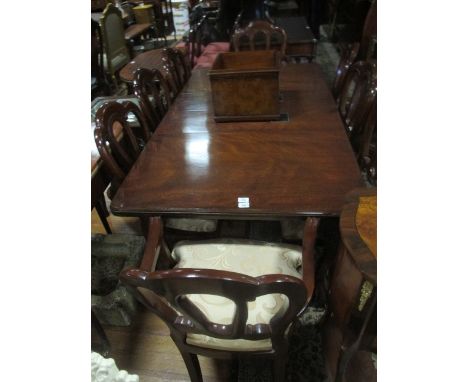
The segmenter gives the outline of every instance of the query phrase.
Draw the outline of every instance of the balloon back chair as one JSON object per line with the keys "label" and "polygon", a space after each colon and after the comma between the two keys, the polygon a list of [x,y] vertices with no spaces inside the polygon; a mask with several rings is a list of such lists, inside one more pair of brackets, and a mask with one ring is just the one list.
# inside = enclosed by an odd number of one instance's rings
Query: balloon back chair
{"label": "balloon back chair", "polygon": [[[259,45],[264,49],[268,50],[272,49],[272,41],[275,37],[280,45],[280,51],[283,58],[285,58],[287,41],[287,34],[283,29],[264,20],[255,20],[251,22],[244,28],[236,29],[232,37],[233,46],[235,51],[240,51],[243,47],[243,41],[247,40],[249,50],[255,50]],[[264,39],[258,39],[258,37],[264,35]]]}
{"label": "balloon back chair", "polygon": [[342,53],[336,70],[336,74],[333,85],[332,89],[333,95],[335,99],[339,96],[343,83],[345,77],[351,65],[355,62],[359,52],[360,43],[356,43],[350,44],[344,49]]}
{"label": "balloon back chair", "polygon": [[[151,135],[146,119],[139,108],[135,104],[128,101],[121,103],[114,101],[105,102],[98,110],[95,119],[96,127],[94,131],[95,142],[101,157],[112,179],[108,194],[111,199],[138,157]],[[134,122],[131,122],[132,118],[130,115],[134,116]]]}
{"label": "balloon back chair", "polygon": [[120,279],[140,302],[164,321],[170,329],[170,334],[180,352],[185,363],[192,382],[203,382],[197,355],[219,358],[248,357],[267,357],[274,360],[274,380],[283,382],[288,350],[288,336],[296,319],[311,300],[315,285],[315,270],[314,247],[318,219],[307,218],[302,248],[298,246],[244,240],[224,239],[196,242],[185,241],[178,243],[165,263],[172,265],[166,269],[155,270],[156,264],[163,262],[162,256],[167,256],[162,240],[162,219],[156,217],[150,218],[148,239],[140,269],[126,269],[121,272]]}
{"label": "balloon back chair", "polygon": [[338,105],[338,109],[345,127],[348,136],[353,135],[356,131],[361,129],[369,112],[376,95],[377,86],[376,82],[376,65],[370,62],[358,61],[350,67],[344,79],[343,85],[337,100]]}
{"label": "balloon back chair", "polygon": [[166,113],[172,101],[170,89],[166,80],[159,70],[155,69],[151,70],[142,68],[138,68],[134,75],[133,86],[133,90],[139,101],[143,112],[147,118],[153,132]]}

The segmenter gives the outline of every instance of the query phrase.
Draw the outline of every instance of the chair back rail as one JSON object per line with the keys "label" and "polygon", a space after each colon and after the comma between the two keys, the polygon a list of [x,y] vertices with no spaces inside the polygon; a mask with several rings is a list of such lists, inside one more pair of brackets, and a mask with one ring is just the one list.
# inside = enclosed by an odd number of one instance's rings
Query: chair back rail
{"label": "chair back rail", "polygon": [[255,50],[257,43],[256,37],[264,35],[265,41],[265,50],[271,50],[272,36],[277,36],[279,39],[281,56],[285,58],[287,39],[287,34],[283,29],[264,20],[254,20],[248,24],[245,28],[236,30],[232,37],[233,46],[235,51],[240,51],[242,42],[246,38],[250,50]]}
{"label": "chair back rail", "polygon": [[359,131],[364,123],[371,106],[376,95],[376,67],[374,63],[359,61],[352,65],[345,76],[340,94],[337,100],[339,111],[348,135],[352,135],[354,131]]}
{"label": "chair back rail", "polygon": [[133,87],[134,93],[140,101],[141,107],[144,114],[147,118],[149,123],[151,132],[154,132],[159,123],[166,113],[172,101],[169,86],[166,80],[159,70],[156,69],[152,70],[142,68],[138,68],[134,74]]}
{"label": "chair back rail", "polygon": [[361,167],[367,174],[370,161],[371,151],[375,149],[376,151],[377,133],[377,97],[375,97],[372,102],[369,112],[361,129],[357,131],[353,134],[351,142],[356,152],[358,161]]}
{"label": "chair back rail", "polygon": [[[96,126],[94,133],[96,145],[104,164],[112,176],[111,185],[111,195],[115,192],[120,185],[138,157],[144,145],[149,139],[151,134],[146,120],[138,107],[133,103],[127,101],[122,103],[111,101],[105,103],[98,109],[95,120]],[[138,128],[129,124],[128,117],[131,113],[135,116],[139,124]]]}
{"label": "chair back rail", "polygon": [[344,49],[339,62],[336,70],[336,74],[332,90],[334,95],[335,99],[339,96],[343,83],[345,76],[352,64],[356,61],[359,51],[360,44],[356,42],[357,43],[350,44]]}
{"label": "chair back rail", "polygon": [[175,70],[175,74],[176,74],[180,89],[179,90],[183,87],[190,77],[191,73],[191,70],[189,65],[184,54],[180,50],[172,48],[165,48],[164,51],[165,51]]}
{"label": "chair back rail", "polygon": [[[302,309],[307,299],[307,292],[303,281],[294,277],[285,275],[266,275],[258,277],[253,277],[233,272],[208,269],[176,268],[170,270],[151,272],[133,269],[125,271],[121,274],[121,279],[132,291],[145,306],[154,311],[159,306],[151,303],[156,299],[160,299],[160,303],[167,303],[166,310],[171,312],[163,316],[164,312],[156,312],[172,327],[176,327],[183,332],[202,334],[217,338],[258,340],[271,337],[273,333],[284,332],[289,324]],[[211,322],[186,296],[190,294],[205,294],[221,296],[234,302],[236,306],[234,317],[232,323],[228,325]],[[269,324],[261,324],[251,325],[246,324],[248,315],[247,302],[253,301],[260,295],[279,293],[286,295],[289,301],[287,308],[279,312],[274,316]],[[140,287],[156,293],[152,300],[147,299],[148,293],[141,293]]]}

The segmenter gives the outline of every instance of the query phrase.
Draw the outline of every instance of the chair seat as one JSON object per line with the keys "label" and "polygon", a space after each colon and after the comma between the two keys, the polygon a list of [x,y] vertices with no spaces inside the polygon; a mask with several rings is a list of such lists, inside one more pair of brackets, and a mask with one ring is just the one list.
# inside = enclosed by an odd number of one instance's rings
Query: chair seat
{"label": "chair seat", "polygon": [[184,231],[195,232],[215,232],[217,228],[217,220],[202,219],[186,218],[169,218],[165,220],[165,227]]}
{"label": "chair seat", "polygon": [[196,68],[211,68],[213,65],[216,58],[219,53],[220,52],[214,53],[207,53],[205,52],[200,55],[196,61],[195,69]]}
{"label": "chair seat", "polygon": [[[217,239],[212,240],[192,242],[186,241],[179,242],[173,249],[172,256],[177,263],[176,268],[183,268],[214,269],[235,272],[255,277],[268,274],[285,274],[302,279],[300,268],[302,264],[302,250],[299,246],[283,244],[276,244],[254,241],[235,239]],[[193,294],[187,296],[206,316],[212,322],[223,324],[230,324],[234,316],[235,304],[230,300],[220,296],[210,295]],[[271,343],[270,339],[252,341],[243,339],[233,340],[220,339],[198,334],[187,334],[187,343],[213,349],[253,351],[271,349]],[[257,297],[255,301],[248,302],[248,315],[247,324],[269,323],[273,316],[289,303],[287,298],[280,294],[270,294]]]}
{"label": "chair seat", "polygon": [[230,48],[230,43],[228,42],[213,42],[208,44],[205,48],[203,52],[206,53],[214,53],[229,52]]}

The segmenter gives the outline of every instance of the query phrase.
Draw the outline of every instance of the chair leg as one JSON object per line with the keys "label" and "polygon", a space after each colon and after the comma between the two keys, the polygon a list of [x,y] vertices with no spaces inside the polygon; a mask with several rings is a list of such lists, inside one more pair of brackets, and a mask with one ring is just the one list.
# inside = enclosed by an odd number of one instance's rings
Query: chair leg
{"label": "chair leg", "polygon": [[110,350],[110,344],[105,332],[97,318],[92,310],[91,311],[91,324],[92,328],[94,328],[97,335],[101,343],[100,344],[99,349],[95,349],[104,357],[108,357]]}
{"label": "chair leg", "polygon": [[105,229],[107,234],[111,234],[112,233],[111,229],[107,220],[107,218],[109,215],[109,213],[106,206],[104,195],[101,195],[98,200],[95,206],[96,210],[101,221]]}
{"label": "chair leg", "polygon": [[273,370],[273,378],[274,382],[284,382],[285,380],[286,365],[287,359],[287,353],[283,353],[285,354],[279,354],[274,358],[273,363],[274,361]]}
{"label": "chair leg", "polygon": [[182,356],[186,366],[190,377],[191,382],[203,382],[203,380],[200,367],[198,358],[196,354],[185,352],[180,349],[179,350]]}

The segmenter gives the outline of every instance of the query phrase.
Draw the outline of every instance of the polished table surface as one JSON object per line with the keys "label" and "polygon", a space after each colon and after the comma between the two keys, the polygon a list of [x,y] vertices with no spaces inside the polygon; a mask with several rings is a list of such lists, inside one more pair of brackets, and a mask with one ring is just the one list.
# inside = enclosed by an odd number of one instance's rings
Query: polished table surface
{"label": "polished table surface", "polygon": [[[111,210],[117,215],[215,216],[229,218],[277,218],[285,216],[339,216],[346,193],[362,184],[359,169],[332,97],[317,64],[283,65],[280,75],[281,112],[289,116],[283,121],[214,123],[209,80],[207,69],[193,70],[191,78],[166,115],[112,201]],[[249,208],[239,208],[238,198],[249,198]]]}

